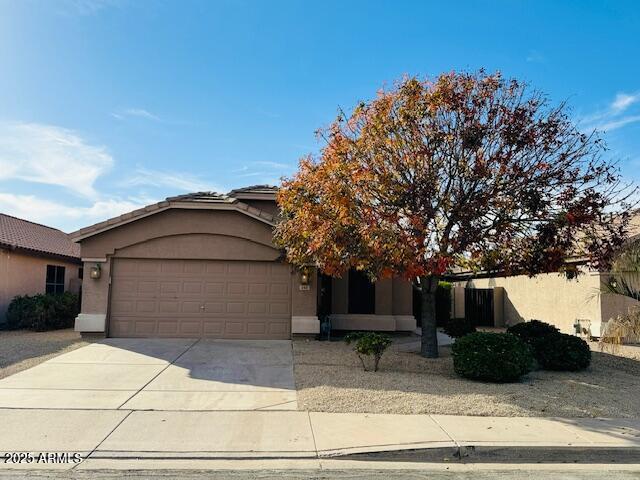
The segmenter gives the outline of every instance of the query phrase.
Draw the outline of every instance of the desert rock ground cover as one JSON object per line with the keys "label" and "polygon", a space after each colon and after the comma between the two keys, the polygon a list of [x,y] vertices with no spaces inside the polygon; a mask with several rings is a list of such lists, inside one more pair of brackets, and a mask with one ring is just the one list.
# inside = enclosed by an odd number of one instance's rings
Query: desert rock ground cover
{"label": "desert rock ground cover", "polygon": [[65,329],[43,332],[37,332],[24,330],[8,331],[0,331],[0,379],[36,365],[61,354],[88,344],[88,342],[82,339],[79,333],[71,329]]}
{"label": "desert rock ground cover", "polygon": [[460,378],[454,373],[450,347],[441,347],[439,359],[425,359],[413,351],[407,351],[407,339],[396,338],[394,344],[381,360],[379,372],[364,372],[351,348],[342,342],[322,342],[300,339],[293,342],[296,381],[299,408],[304,410],[334,412],[398,413],[405,414],[425,413],[438,414],[508,416],[618,417],[639,417],[640,411],[640,347],[624,348],[614,354],[600,352],[595,344],[591,366],[583,372],[561,372],[535,371],[524,377],[521,382],[512,384],[495,384],[476,382]]}

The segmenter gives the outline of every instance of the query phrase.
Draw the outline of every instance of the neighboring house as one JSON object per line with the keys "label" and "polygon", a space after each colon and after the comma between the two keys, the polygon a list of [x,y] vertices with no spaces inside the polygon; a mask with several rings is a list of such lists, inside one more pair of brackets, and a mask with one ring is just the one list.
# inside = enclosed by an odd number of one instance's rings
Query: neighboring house
{"label": "neighboring house", "polygon": [[0,323],[4,323],[7,307],[14,297],[20,295],[31,295],[41,293],[61,293],[68,290],[78,294],[81,284],[81,266],[79,245],[75,244],[66,233],[56,229],[0,213]]}
{"label": "neighboring house", "polygon": [[277,218],[276,187],[261,185],[234,190],[225,195],[203,192],[177,196],[72,233],[72,238],[79,243],[86,274],[83,281],[82,310],[76,321],[76,330],[116,337],[188,337],[289,339],[293,334],[313,334],[319,331],[318,311],[332,315],[334,329],[415,330],[415,320],[412,314],[412,288],[410,283],[399,279],[382,280],[373,284],[356,272],[336,280],[319,275],[313,268],[299,270],[284,261],[283,252],[274,245],[272,235]]}
{"label": "neighboring house", "polygon": [[[469,314],[466,310],[473,310],[472,316],[482,325],[507,326],[524,321],[536,319],[551,323],[566,333],[576,333],[576,324],[582,332],[587,331],[593,336],[599,337],[604,324],[611,318],[635,308],[640,308],[640,302],[628,297],[608,292],[603,286],[612,279],[610,272],[598,272],[581,265],[581,274],[573,279],[568,279],[563,275],[556,273],[548,273],[530,277],[525,275],[506,277],[478,278],[456,283],[453,290],[452,317],[461,318]],[[630,227],[630,241],[640,239],[640,213],[633,215]]]}

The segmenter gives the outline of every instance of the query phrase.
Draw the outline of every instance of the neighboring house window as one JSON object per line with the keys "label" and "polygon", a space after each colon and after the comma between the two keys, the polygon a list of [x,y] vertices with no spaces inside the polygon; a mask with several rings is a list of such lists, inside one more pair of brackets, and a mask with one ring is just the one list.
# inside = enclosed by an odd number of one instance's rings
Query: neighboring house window
{"label": "neighboring house window", "polygon": [[60,294],[64,293],[65,287],[65,267],[61,266],[47,265],[46,280],[46,287],[45,292],[48,294]]}

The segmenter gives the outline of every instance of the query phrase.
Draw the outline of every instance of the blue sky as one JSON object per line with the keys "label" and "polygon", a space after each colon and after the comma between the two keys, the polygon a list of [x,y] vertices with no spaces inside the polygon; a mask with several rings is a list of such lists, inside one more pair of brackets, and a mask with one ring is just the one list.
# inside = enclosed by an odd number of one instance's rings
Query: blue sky
{"label": "blue sky", "polygon": [[370,1],[288,1],[0,0],[0,211],[70,231],[172,195],[197,190],[225,191],[244,185],[278,182],[279,177],[293,173],[301,156],[321,148],[313,132],[333,120],[339,106],[348,109],[404,74],[435,75],[444,71],[484,68],[525,79],[556,101],[567,100],[583,129],[602,128],[612,156],[620,160],[625,176],[640,181],[640,9],[635,1]]}

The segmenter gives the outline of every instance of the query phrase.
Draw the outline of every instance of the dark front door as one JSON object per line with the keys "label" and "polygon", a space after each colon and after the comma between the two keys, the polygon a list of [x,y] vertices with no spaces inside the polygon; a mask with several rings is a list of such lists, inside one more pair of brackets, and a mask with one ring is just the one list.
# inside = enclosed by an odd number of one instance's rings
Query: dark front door
{"label": "dark front door", "polygon": [[350,270],[348,281],[348,310],[350,314],[375,314],[375,284],[370,281],[366,274],[356,270]]}
{"label": "dark front door", "polygon": [[465,288],[465,317],[472,322],[473,326],[494,326],[494,293],[493,289]]}
{"label": "dark front door", "polygon": [[317,316],[324,316],[332,314],[332,288],[333,278],[325,274],[321,273],[318,276],[318,295]]}

